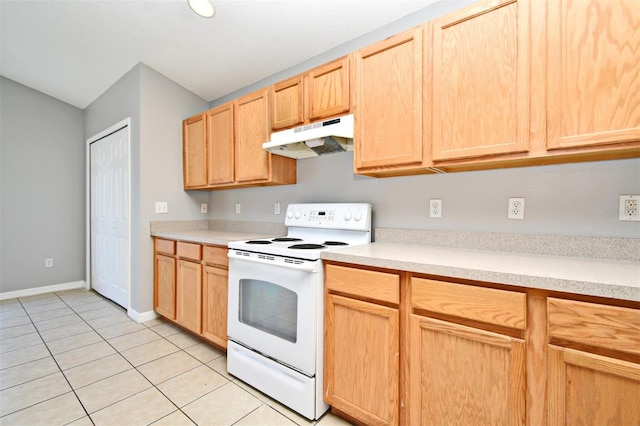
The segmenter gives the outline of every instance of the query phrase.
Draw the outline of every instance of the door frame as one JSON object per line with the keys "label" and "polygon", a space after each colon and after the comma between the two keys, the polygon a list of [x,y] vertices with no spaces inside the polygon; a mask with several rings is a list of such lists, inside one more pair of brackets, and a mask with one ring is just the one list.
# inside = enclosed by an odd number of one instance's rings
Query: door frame
{"label": "door frame", "polygon": [[[128,145],[128,159],[127,164],[129,180],[129,195],[128,199],[129,221],[128,226],[129,242],[128,246],[129,258],[131,258],[132,248],[132,177],[131,172],[132,168],[131,159],[132,150],[131,141],[131,117],[126,118],[104,130],[86,139],[85,154],[85,234],[85,242],[86,246],[85,255],[85,289],[92,289],[92,284],[91,279],[92,275],[91,266],[91,144],[122,129],[126,129],[126,134]],[[131,262],[129,262],[127,274],[128,296],[127,306],[125,307],[129,314],[131,302]]]}

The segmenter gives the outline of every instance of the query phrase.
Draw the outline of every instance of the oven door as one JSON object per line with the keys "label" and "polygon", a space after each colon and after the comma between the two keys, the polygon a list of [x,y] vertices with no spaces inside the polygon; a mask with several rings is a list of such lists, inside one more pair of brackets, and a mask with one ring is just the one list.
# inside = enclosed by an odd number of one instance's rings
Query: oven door
{"label": "oven door", "polygon": [[316,372],[316,351],[318,327],[317,300],[322,294],[322,274],[321,261],[304,261],[276,256],[233,250],[229,250],[228,330],[228,338],[275,360],[290,366],[311,377]]}

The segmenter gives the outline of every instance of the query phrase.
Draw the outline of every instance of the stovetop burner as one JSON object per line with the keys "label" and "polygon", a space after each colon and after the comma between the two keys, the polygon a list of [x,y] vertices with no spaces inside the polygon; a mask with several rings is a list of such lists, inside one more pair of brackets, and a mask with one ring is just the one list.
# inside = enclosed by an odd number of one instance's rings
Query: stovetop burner
{"label": "stovetop burner", "polygon": [[302,239],[301,238],[287,237],[279,237],[271,240],[271,241],[276,242],[291,242],[302,241]]}
{"label": "stovetop burner", "polygon": [[246,242],[246,244],[250,244],[263,245],[272,244],[272,242],[267,240],[250,240]]}
{"label": "stovetop burner", "polygon": [[343,246],[348,245],[348,243],[340,241],[325,241],[323,244],[326,246]]}
{"label": "stovetop burner", "polygon": [[290,249],[320,249],[325,247],[324,245],[318,244],[312,244],[306,243],[308,244],[297,244],[287,247]]}

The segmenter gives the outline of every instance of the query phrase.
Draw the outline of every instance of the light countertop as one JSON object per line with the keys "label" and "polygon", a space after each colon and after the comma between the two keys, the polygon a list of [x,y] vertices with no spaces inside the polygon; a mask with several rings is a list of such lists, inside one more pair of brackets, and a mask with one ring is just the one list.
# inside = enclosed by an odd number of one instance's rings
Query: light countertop
{"label": "light countertop", "polygon": [[431,246],[412,244],[384,242],[375,242],[365,245],[342,248],[322,253],[322,259],[361,265],[464,279],[497,283],[539,289],[619,299],[640,302],[640,262],[531,254],[525,254]]}

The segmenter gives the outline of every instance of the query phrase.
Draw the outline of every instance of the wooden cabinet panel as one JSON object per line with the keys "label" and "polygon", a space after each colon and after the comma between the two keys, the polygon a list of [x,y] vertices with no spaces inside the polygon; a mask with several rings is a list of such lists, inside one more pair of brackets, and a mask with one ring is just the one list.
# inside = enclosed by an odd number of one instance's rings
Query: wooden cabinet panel
{"label": "wooden cabinet panel", "polygon": [[159,314],[171,320],[175,320],[176,301],[175,297],[176,269],[176,262],[175,258],[163,255],[156,254],[154,260],[154,310]]}
{"label": "wooden cabinet panel", "polygon": [[450,424],[469,425],[492,424],[516,425],[525,423],[525,344],[522,340],[438,320],[412,315],[411,321],[410,382],[410,424]]}
{"label": "wooden cabinet panel", "polygon": [[295,126],[304,122],[304,116],[303,103],[304,97],[303,80],[303,76],[298,76],[273,85],[271,91],[271,128],[274,130]]}
{"label": "wooden cabinet panel", "polygon": [[183,166],[184,188],[186,189],[206,186],[207,182],[207,166],[206,162],[207,158],[206,127],[206,121],[204,113],[185,120],[183,123]]}
{"label": "wooden cabinet panel", "polygon": [[175,241],[160,239],[161,238],[156,238],[154,239],[155,243],[155,249],[157,252],[166,254],[170,255],[174,255],[175,253]]}
{"label": "wooden cabinet panel", "polygon": [[356,52],[354,56],[355,76],[355,110],[354,155],[355,167],[358,172],[365,172],[369,168],[391,167],[409,165],[421,165],[424,159],[422,137],[422,28],[415,28],[392,37]]}
{"label": "wooden cabinet panel", "polygon": [[549,425],[574,425],[581,424],[604,425],[640,425],[640,364],[615,359],[565,348],[550,346],[548,351],[549,355],[548,391],[549,395]]}
{"label": "wooden cabinet panel", "polygon": [[228,271],[224,269],[208,266],[204,266],[203,287],[202,336],[219,346],[225,348],[227,347],[227,315],[228,293]]}
{"label": "wooden cabinet panel", "polygon": [[527,320],[526,313],[526,294],[517,292],[466,285],[413,277],[411,281],[412,291],[412,307],[435,312],[516,329],[525,329]]}
{"label": "wooden cabinet panel", "polygon": [[267,93],[266,89],[245,96],[236,101],[235,146],[235,169],[237,182],[266,181],[270,175],[270,158],[268,152],[262,149],[262,144],[268,140],[267,107]]}
{"label": "wooden cabinet panel", "polygon": [[324,394],[327,402],[341,411],[369,425],[388,425],[398,424],[399,336],[399,310],[329,294],[326,299],[325,320],[325,371]]}
{"label": "wooden cabinet panel", "polygon": [[194,260],[201,260],[201,250],[202,246],[200,244],[183,242],[177,242],[177,256]]}
{"label": "wooden cabinet panel", "polygon": [[510,0],[498,1],[490,0],[480,2],[437,19],[431,23],[433,34],[432,80],[426,90],[432,91],[432,135],[426,135],[424,140],[432,142],[433,161],[521,152],[527,151],[529,146],[529,42],[529,0]]}
{"label": "wooden cabinet panel", "polygon": [[553,298],[548,298],[548,325],[550,337],[587,345],[624,352],[640,356],[640,311],[633,309],[569,300]]}
{"label": "wooden cabinet panel", "polygon": [[206,112],[207,125],[208,167],[208,185],[230,184],[234,182],[234,112],[233,103],[229,102]]}
{"label": "wooden cabinet panel", "polygon": [[560,0],[548,2],[547,38],[548,42],[547,135],[548,147],[552,149],[640,141],[640,102],[638,98],[640,87],[640,35],[639,27],[640,11],[637,0],[585,0],[577,1]]}
{"label": "wooden cabinet panel", "polygon": [[176,322],[191,331],[197,334],[201,333],[202,290],[202,264],[179,259],[177,262],[176,277]]}
{"label": "wooden cabinet panel", "polygon": [[345,57],[316,68],[308,73],[308,90],[309,120],[312,121],[331,116],[347,113],[350,111],[350,80],[349,57]]}
{"label": "wooden cabinet panel", "polygon": [[396,304],[399,304],[399,275],[395,274],[351,268],[334,265],[327,265],[325,285],[328,290],[338,292],[363,298]]}
{"label": "wooden cabinet panel", "polygon": [[220,246],[203,246],[203,262],[212,265],[216,265],[226,267],[228,267],[228,248]]}

